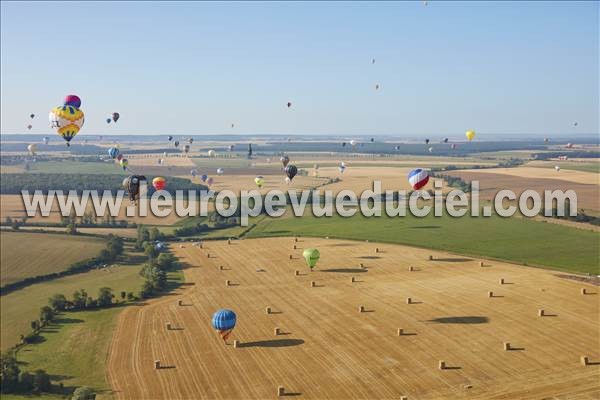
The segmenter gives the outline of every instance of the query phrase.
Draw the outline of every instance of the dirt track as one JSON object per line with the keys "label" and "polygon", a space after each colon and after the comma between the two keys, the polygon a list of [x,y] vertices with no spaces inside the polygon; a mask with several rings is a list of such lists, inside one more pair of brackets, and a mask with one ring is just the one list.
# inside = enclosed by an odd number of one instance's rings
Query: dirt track
{"label": "dirt track", "polygon": [[[555,272],[494,262],[479,266],[479,260],[407,247],[322,239],[300,239],[297,251],[291,238],[242,240],[228,246],[226,242],[209,242],[201,249],[186,243],[185,248],[173,247],[184,264],[187,285],[176,294],[149,301],[148,305],[127,308],[120,314],[108,361],[108,377],[118,399],[212,398],[245,399],[275,398],[277,385],[283,385],[288,393],[304,398],[368,398],[451,399],[585,399],[600,398],[600,348],[598,288],[558,277]],[[238,314],[238,324],[232,336],[244,345],[240,348],[224,345],[209,323],[213,312],[220,308],[231,308]],[[300,257],[303,247],[318,247],[322,254],[316,271],[309,273]],[[596,365],[581,366],[579,357],[587,354]],[[438,360],[445,360],[450,369],[438,370]],[[152,362],[159,358],[164,368],[155,371]],[[503,351],[504,341],[510,341],[515,350]],[[539,307],[553,316],[537,317]],[[276,313],[266,315],[265,306],[271,306]],[[276,337],[273,328],[280,327],[284,334]],[[580,295],[582,286],[594,294]],[[176,330],[165,330],[166,321],[171,323]],[[412,297],[416,304],[406,304],[405,297]],[[400,326],[408,334],[397,337]],[[358,306],[363,304],[367,312],[359,313]],[[498,297],[487,298],[489,289]],[[224,287],[228,278],[235,286]],[[509,284],[499,285],[500,276]],[[303,276],[293,276],[297,268]],[[437,259],[428,262],[430,253]],[[318,287],[310,288],[311,279]],[[367,272],[358,267],[363,262]],[[408,272],[409,264],[417,270]],[[352,275],[359,281],[351,284]]]}

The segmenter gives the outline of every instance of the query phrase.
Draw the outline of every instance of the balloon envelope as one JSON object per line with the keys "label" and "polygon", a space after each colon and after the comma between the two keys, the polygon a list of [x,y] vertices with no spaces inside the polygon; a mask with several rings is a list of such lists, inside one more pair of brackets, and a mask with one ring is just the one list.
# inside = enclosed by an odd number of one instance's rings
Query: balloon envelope
{"label": "balloon envelope", "polygon": [[166,184],[166,179],[162,177],[155,177],[152,182],[153,187],[157,190],[162,190],[165,188]]}
{"label": "balloon envelope", "polygon": [[465,134],[466,138],[470,141],[472,141],[475,136],[475,131],[471,130],[467,130]]}
{"label": "balloon envelope", "polygon": [[63,104],[66,105],[74,107],[78,109],[81,105],[81,99],[76,95],[70,94],[65,97]]}
{"label": "balloon envelope", "polygon": [[264,185],[264,178],[261,176],[257,176],[254,180],[256,185],[260,188]]}
{"label": "balloon envelope", "polygon": [[411,171],[408,175],[408,180],[411,186],[414,190],[418,190],[423,187],[429,182],[429,177],[428,172],[419,168]]}
{"label": "balloon envelope", "polygon": [[112,147],[108,149],[108,153],[111,158],[114,159],[119,155],[119,149],[115,148],[116,147]]}
{"label": "balloon envelope", "polygon": [[230,330],[235,327],[237,318],[235,313],[233,311],[226,309],[221,309],[214,313],[212,320],[212,325],[214,329],[221,331]]}
{"label": "balloon envelope", "polygon": [[296,176],[298,171],[296,166],[292,165],[287,165],[285,168],[285,173],[287,177],[291,180]]}
{"label": "balloon envelope", "polygon": [[314,248],[308,248],[303,251],[303,256],[309,268],[314,268],[320,257],[320,253],[318,249]]}
{"label": "balloon envelope", "polygon": [[120,116],[121,115],[117,112],[113,112],[115,113],[112,113],[112,119],[115,123],[116,122],[119,120]]}
{"label": "balloon envelope", "polygon": [[31,155],[35,155],[37,150],[37,145],[35,144],[29,144],[27,147],[28,150]]}
{"label": "balloon envelope", "polygon": [[80,130],[84,123],[84,113],[77,108],[71,105],[65,105],[56,107],[49,112],[49,121],[52,127],[67,143],[67,145]]}

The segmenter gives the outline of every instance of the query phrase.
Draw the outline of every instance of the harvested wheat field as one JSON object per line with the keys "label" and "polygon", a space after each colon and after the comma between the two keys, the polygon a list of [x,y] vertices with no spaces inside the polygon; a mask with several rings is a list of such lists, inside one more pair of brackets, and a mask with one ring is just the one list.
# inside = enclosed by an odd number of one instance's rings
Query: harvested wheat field
{"label": "harvested wheat field", "polygon": [[[206,242],[202,248],[188,244],[172,247],[185,266],[186,286],[174,295],[150,301],[144,306],[127,308],[120,314],[109,354],[108,377],[118,399],[276,398],[278,386],[283,386],[285,394],[314,399],[380,398],[437,399],[587,399],[600,397],[600,375],[599,290],[595,286],[560,277],[560,273],[497,262],[485,262],[481,268],[480,260],[403,246],[337,240],[277,238],[234,241]],[[239,320],[230,340],[239,340],[239,346],[225,345],[210,324],[212,314],[221,307],[235,310]],[[309,272],[300,253],[309,246],[318,248],[322,256],[314,272]],[[588,365],[581,365],[580,356],[588,356]],[[160,360],[160,369],[154,369],[154,360]],[[510,350],[504,350],[504,342],[510,342]],[[538,316],[538,309],[544,309],[545,316]],[[445,361],[445,368],[439,369],[439,361]]]}

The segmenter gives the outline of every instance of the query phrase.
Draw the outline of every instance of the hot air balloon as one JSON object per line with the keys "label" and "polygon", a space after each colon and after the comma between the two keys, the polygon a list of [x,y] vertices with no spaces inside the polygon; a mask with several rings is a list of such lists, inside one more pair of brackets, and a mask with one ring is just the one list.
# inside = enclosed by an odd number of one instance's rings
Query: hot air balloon
{"label": "hot air balloon", "polygon": [[234,149],[234,145],[229,145],[228,149],[231,153]]}
{"label": "hot air balloon", "polygon": [[130,201],[134,202],[139,199],[140,189],[140,185],[142,181],[146,181],[146,176],[132,175],[123,180],[123,188],[128,192]]}
{"label": "hot air balloon", "polygon": [[46,146],[49,142],[50,138],[48,136],[44,136],[46,137],[43,137],[43,142]]}
{"label": "hot air balloon", "polygon": [[71,106],[76,108],[79,109],[81,105],[81,99],[76,95],[67,95],[62,103],[66,106]]}
{"label": "hot air balloon", "polygon": [[162,177],[155,177],[152,182],[153,187],[158,191],[158,190],[162,190],[165,188],[166,184],[166,179]]}
{"label": "hot air balloon", "polygon": [[173,140],[173,136],[169,135],[168,137],[168,141],[172,141]]}
{"label": "hot air balloon", "polygon": [[454,149],[458,148],[457,147],[457,145],[455,144],[451,144],[451,148]]}
{"label": "hot air balloon", "polygon": [[128,163],[128,159],[124,158],[121,158],[119,162],[120,166],[124,169],[122,170],[127,170]]}
{"label": "hot air balloon", "polygon": [[429,144],[430,140],[431,139],[426,138],[425,140],[425,144]]}
{"label": "hot air balloon", "polygon": [[557,165],[554,167],[557,172],[560,171],[560,166]]}
{"label": "hot air balloon", "polygon": [[471,130],[467,130],[465,134],[466,138],[470,141],[472,141],[475,136],[475,131]]}
{"label": "hot air balloon", "polygon": [[253,144],[249,143],[248,148],[247,158],[250,159],[252,158],[253,151],[252,149],[252,145]]}
{"label": "hot air balloon", "polygon": [[549,138],[545,137],[547,138],[544,138],[544,142],[548,143],[549,142]]}
{"label": "hot air balloon", "polygon": [[379,90],[380,87],[379,84],[376,84],[375,86],[375,90]]}
{"label": "hot air balloon", "polygon": [[297,174],[298,170],[296,166],[292,165],[287,165],[284,170],[286,175],[290,180],[291,181]]}
{"label": "hot air balloon", "polygon": [[316,171],[317,170],[320,168],[319,164],[314,164],[313,167]]}
{"label": "hot air balloon", "polygon": [[395,146],[395,150],[400,150],[400,146]]}
{"label": "hot air balloon", "polygon": [[[49,120],[52,128],[67,142],[67,146],[70,146],[70,142],[80,130],[84,123],[84,113],[77,107],[71,104],[64,104],[66,105],[56,107],[49,112]],[[65,100],[69,99],[75,104],[81,104],[79,98],[77,98],[78,102],[71,98],[69,95]]]}
{"label": "hot air balloon", "polygon": [[372,60],[372,64],[375,64],[376,61],[374,57]]}
{"label": "hot air balloon", "polygon": [[290,108],[292,105],[292,103],[290,102],[287,103],[287,108]]}
{"label": "hot air balloon", "polygon": [[271,159],[270,158],[266,158],[266,162],[269,163],[271,162]]}
{"label": "hot air balloon", "polygon": [[370,142],[373,143],[375,139],[374,138],[370,138]]}
{"label": "hot air balloon", "polygon": [[312,270],[314,268],[318,261],[320,257],[320,253],[318,249],[314,248],[308,248],[303,251],[303,256],[306,262],[308,267]]}
{"label": "hot air balloon", "polygon": [[117,153],[116,160],[120,162],[123,158],[123,156],[120,152],[118,155]]}
{"label": "hot air balloon", "polygon": [[37,155],[36,154],[37,149],[37,145],[35,144],[29,144],[27,147],[28,152],[33,156]]}
{"label": "hot air balloon", "polygon": [[566,148],[573,148],[573,144],[572,143],[568,143],[566,146]]}
{"label": "hot air balloon", "polygon": [[32,129],[32,125],[30,124],[27,126],[28,130],[31,130]]}
{"label": "hot air balloon", "polygon": [[429,182],[429,177],[428,172],[419,168],[411,171],[408,175],[408,180],[410,184],[414,190],[418,190],[423,187]]}
{"label": "hot air balloon", "polygon": [[210,177],[206,180],[208,181],[206,182],[209,187],[213,184],[214,180],[212,177]]}
{"label": "hot air balloon", "polygon": [[35,116],[36,115],[32,113],[31,115],[30,113],[30,117],[32,120]]}
{"label": "hot air balloon", "polygon": [[450,138],[444,138],[443,141],[443,143],[448,143],[449,139]]}
{"label": "hot air balloon", "polygon": [[222,339],[226,342],[236,324],[236,315],[233,311],[225,309],[221,309],[214,313],[212,320],[212,324],[213,328],[217,331]]}
{"label": "hot air balloon", "polygon": [[157,161],[158,165],[162,165],[164,164],[164,160],[163,158],[159,158]]}
{"label": "hot air balloon", "polygon": [[346,142],[342,142],[341,144],[343,148],[344,147],[346,146]]}
{"label": "hot air balloon", "polygon": [[202,182],[206,182],[208,178],[208,175],[204,174],[202,175],[201,175],[200,179]]}
{"label": "hot air balloon", "polygon": [[119,120],[120,116],[121,115],[117,112],[113,112],[112,115],[112,119],[115,123]]}
{"label": "hot air balloon", "polygon": [[106,123],[109,124],[111,123],[111,118],[106,118]]}
{"label": "hot air balloon", "polygon": [[574,126],[578,126],[578,122],[574,122]]}
{"label": "hot air balloon", "polygon": [[288,164],[290,160],[288,156],[287,155],[283,155],[285,156],[280,157],[280,161],[281,161],[284,168],[287,167]]}
{"label": "hot air balloon", "polygon": [[187,144],[183,146],[183,152],[186,154],[188,154],[190,149],[190,145],[188,144]]}
{"label": "hot air balloon", "polygon": [[431,154],[433,151],[433,147],[429,147],[428,150]]}
{"label": "hot air balloon", "polygon": [[223,175],[224,171],[223,168],[218,168],[216,171],[217,175]]}
{"label": "hot air balloon", "polygon": [[258,176],[256,177],[255,177],[254,181],[258,188],[262,188],[262,187],[264,184],[264,180],[263,176]]}
{"label": "hot air balloon", "polygon": [[234,128],[235,125],[232,123],[231,126],[231,128]]}
{"label": "hot air balloon", "polygon": [[198,173],[197,169],[192,169],[190,172],[190,174],[193,176],[191,177],[196,177],[197,173]]}
{"label": "hot air balloon", "polygon": [[341,175],[342,174],[343,174],[346,168],[344,165],[340,164],[338,167],[338,169]]}
{"label": "hot air balloon", "polygon": [[207,152],[207,153],[209,157],[215,157],[216,155],[216,154],[215,150],[212,150],[212,149]]}
{"label": "hot air balloon", "polygon": [[115,159],[119,153],[120,153],[118,148],[112,147],[108,149],[108,153],[111,158],[111,159]]}
{"label": "hot air balloon", "polygon": [[177,148],[178,148],[179,144],[179,141],[175,141],[174,143],[174,147]]}
{"label": "hot air balloon", "polygon": [[357,143],[357,141],[353,139],[353,140],[350,141],[350,145],[354,147]]}

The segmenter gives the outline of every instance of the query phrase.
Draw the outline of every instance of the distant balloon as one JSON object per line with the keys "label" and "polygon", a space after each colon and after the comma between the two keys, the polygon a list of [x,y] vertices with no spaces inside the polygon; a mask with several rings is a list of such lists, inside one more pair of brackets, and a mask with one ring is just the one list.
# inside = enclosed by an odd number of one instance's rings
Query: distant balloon
{"label": "distant balloon", "polygon": [[127,170],[128,164],[128,159],[124,158],[121,158],[120,162],[119,160],[120,166],[124,169],[122,170]]}
{"label": "distant balloon", "polygon": [[179,145],[179,141],[175,141],[174,144],[174,145],[176,149]]}
{"label": "distant balloon", "polygon": [[343,148],[344,147],[346,146],[346,142],[342,142],[341,144]]}
{"label": "distant balloon", "polygon": [[111,159],[115,159],[119,154],[120,153],[118,148],[112,147],[108,149],[108,153],[111,158]]}
{"label": "distant balloon", "polygon": [[202,175],[201,175],[200,179],[202,182],[206,182],[208,178],[208,175],[204,174]]}
{"label": "distant balloon", "polygon": [[353,139],[351,140],[350,141],[350,145],[354,147],[355,145],[356,147],[357,141]]}
{"label": "distant balloon", "polygon": [[338,167],[338,169],[341,175],[342,174],[343,174],[346,168],[345,165],[340,164]]}
{"label": "distant balloon", "polygon": [[431,139],[426,138],[425,140],[425,144],[429,144],[430,140]]}
{"label": "distant balloon", "polygon": [[374,138],[370,138],[370,142],[372,143],[376,140]]}
{"label": "distant balloon", "polygon": [[449,139],[450,138],[444,138],[443,142],[446,143],[448,143]]}
{"label": "distant balloon", "polygon": [[63,105],[67,106],[71,106],[77,108],[78,110],[81,106],[81,99],[76,95],[67,95],[63,101]]}
{"label": "distant balloon", "polygon": [[162,177],[155,177],[152,182],[153,187],[158,191],[159,190],[163,190],[166,186],[166,179]]}
{"label": "distant balloon", "polygon": [[573,144],[571,143],[569,143],[565,146],[568,148],[573,148]]}
{"label": "distant balloon", "polygon": [[106,123],[109,124],[111,123],[111,118],[106,118]]}
{"label": "distant balloon", "polygon": [[408,176],[409,183],[414,190],[418,190],[423,187],[429,182],[429,177],[428,172],[419,168],[411,171]]}
{"label": "distant balloon", "polygon": [[578,126],[578,122],[574,122],[574,126]]}
{"label": "distant balloon", "polygon": [[231,128],[234,128],[235,124],[232,123],[231,126]]}
{"label": "distant balloon", "polygon": [[235,327],[237,318],[235,313],[233,311],[226,309],[221,309],[214,313],[212,320],[212,324],[213,328],[217,331],[222,339],[226,341]]}
{"label": "distant balloon", "polygon": [[185,144],[183,147],[183,152],[186,154],[188,154],[190,150],[190,146],[189,144]]}
{"label": "distant balloon", "polygon": [[212,177],[210,177],[206,180],[208,181],[206,182],[209,187],[213,184],[214,180]]}
{"label": "distant balloon", "polygon": [[288,156],[287,155],[283,155],[285,156],[280,157],[280,161],[281,161],[284,168],[287,167],[288,164],[290,160]]}
{"label": "distant balloon", "polygon": [[395,150],[400,150],[400,146],[396,145],[398,146],[395,146]]}
{"label": "distant balloon", "polygon": [[192,177],[196,177],[196,176],[198,172],[198,170],[196,169],[192,169],[190,172],[190,173]]}
{"label": "distant balloon", "polygon": [[30,117],[32,120],[35,116],[36,115],[32,113],[31,115],[30,113]]}
{"label": "distant balloon", "polygon": [[314,248],[308,248],[303,251],[303,256],[306,262],[308,267],[312,270],[315,266],[320,258],[320,253],[318,249]]}
{"label": "distant balloon", "polygon": [[264,184],[264,180],[263,176],[257,176],[254,180],[254,181],[258,188],[262,188],[262,187]]}
{"label": "distant balloon", "polygon": [[319,164],[314,164],[313,168],[316,170],[320,169],[319,168]]}
{"label": "distant balloon", "polygon": [[296,166],[292,165],[287,165],[284,170],[286,175],[290,180],[291,181],[297,174],[298,170]]}
{"label": "distant balloon", "polygon": [[191,137],[188,139],[188,143],[191,144],[193,143],[194,139],[195,138]]}
{"label": "distant balloon", "polygon": [[128,192],[130,201],[133,202],[139,199],[140,189],[140,185],[142,181],[146,181],[146,176],[133,175],[124,179],[122,184],[124,189]]}
{"label": "distant balloon", "polygon": [[120,162],[123,158],[123,156],[120,152],[118,155],[117,153],[116,160]]}
{"label": "distant balloon", "polygon": [[372,64],[375,64],[376,61],[374,57],[372,60]]}
{"label": "distant balloon", "polygon": [[233,151],[235,146],[233,145],[229,145],[228,148],[228,149],[231,153]]}
{"label": "distant balloon", "polygon": [[549,138],[545,137],[547,138],[544,138],[544,142],[548,143],[549,142]]}
{"label": "distant balloon", "polygon": [[475,131],[471,130],[467,130],[465,134],[466,138],[470,141],[472,141],[475,136]]}
{"label": "distant balloon", "polygon": [[560,166],[557,165],[554,167],[557,172],[560,171]]}
{"label": "distant balloon", "polygon": [[27,147],[29,153],[34,156],[36,155],[37,147],[37,145],[35,144],[29,144]]}
{"label": "distant balloon", "polygon": [[215,157],[216,155],[216,154],[215,150],[209,150],[207,153],[209,157]]}
{"label": "distant balloon", "polygon": [[50,138],[48,136],[44,136],[46,137],[43,137],[43,142],[46,146],[49,142]]}
{"label": "distant balloon", "polygon": [[379,84],[376,84],[375,86],[375,90],[379,90],[380,87]]}
{"label": "distant balloon", "polygon": [[169,134],[168,139],[170,141],[174,140],[173,139],[173,136],[170,136]]}
{"label": "distant balloon", "polygon": [[458,148],[457,147],[457,145],[455,144],[451,144],[451,148],[454,149]]}
{"label": "distant balloon", "polygon": [[431,154],[433,151],[433,147],[429,147],[428,150]]}
{"label": "distant balloon", "polygon": [[115,123],[119,120],[120,116],[121,115],[117,112],[113,112],[112,115],[112,119]]}
{"label": "distant balloon", "polygon": [[217,175],[223,175],[224,173],[224,172],[223,168],[218,168],[216,171]]}
{"label": "distant balloon", "polygon": [[290,102],[287,103],[287,108],[290,108],[292,105],[292,103]]}
{"label": "distant balloon", "polygon": [[27,126],[28,130],[31,130],[32,129],[32,125],[30,124]]}

